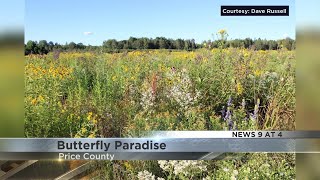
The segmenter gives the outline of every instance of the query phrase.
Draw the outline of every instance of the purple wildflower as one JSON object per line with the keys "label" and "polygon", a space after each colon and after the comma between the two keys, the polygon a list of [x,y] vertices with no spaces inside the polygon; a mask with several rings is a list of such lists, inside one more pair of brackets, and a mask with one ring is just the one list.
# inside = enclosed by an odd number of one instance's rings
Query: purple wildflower
{"label": "purple wildflower", "polygon": [[232,130],[234,125],[234,123],[231,119],[228,123],[228,130]]}
{"label": "purple wildflower", "polygon": [[232,114],[229,108],[228,108],[224,118],[225,122],[226,121],[230,119],[231,119]]}
{"label": "purple wildflower", "polygon": [[221,112],[221,119],[224,119],[226,114],[226,111],[225,106],[223,106],[220,112]]}
{"label": "purple wildflower", "polygon": [[227,102],[227,107],[230,107],[232,104],[232,98],[230,97]]}
{"label": "purple wildflower", "polygon": [[224,115],[224,121],[226,121],[228,128],[228,130],[232,130],[234,127],[234,123],[232,119],[232,112],[231,108],[232,104],[232,98],[230,97],[227,102],[227,110]]}

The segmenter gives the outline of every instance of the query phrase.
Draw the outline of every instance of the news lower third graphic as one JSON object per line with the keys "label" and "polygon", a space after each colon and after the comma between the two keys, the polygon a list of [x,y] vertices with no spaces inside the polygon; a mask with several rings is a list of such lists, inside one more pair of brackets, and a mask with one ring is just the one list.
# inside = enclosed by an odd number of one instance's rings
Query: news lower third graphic
{"label": "news lower third graphic", "polygon": [[0,160],[36,160],[49,159],[64,160],[142,160],[165,159],[184,159],[193,160],[211,158],[212,153],[219,154],[227,152],[258,152],[309,153],[320,152],[317,146],[311,145],[309,141],[320,138],[320,131],[157,131],[148,133],[148,136],[141,138],[0,138]]}
{"label": "news lower third graphic", "polygon": [[221,6],[221,16],[289,16],[289,6]]}

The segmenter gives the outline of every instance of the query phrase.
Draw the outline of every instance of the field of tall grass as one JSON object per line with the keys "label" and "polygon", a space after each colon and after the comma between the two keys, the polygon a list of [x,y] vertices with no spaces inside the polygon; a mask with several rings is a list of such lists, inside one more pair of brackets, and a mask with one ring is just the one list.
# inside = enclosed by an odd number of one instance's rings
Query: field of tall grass
{"label": "field of tall grass", "polygon": [[27,56],[25,68],[25,121],[26,137],[121,137],[139,135],[139,131],[158,130],[294,130],[295,108],[295,55],[293,51],[280,50],[276,51],[256,51],[236,49],[222,49],[204,50],[193,52],[180,51],[172,52],[166,50],[160,51],[138,51],[126,53],[114,54],[70,53],[51,54],[43,56]]}
{"label": "field of tall grass", "polygon": [[[275,51],[259,51],[228,48],[230,49],[200,49],[193,52],[184,51],[154,50],[137,51],[111,54],[103,53],[79,53],[75,52],[63,53],[56,52],[41,56],[33,55],[26,56],[25,75],[25,137],[135,137],[140,136],[142,132],[154,130],[295,130],[295,65],[295,52],[282,49]],[[288,154],[251,154],[236,160],[210,161],[159,161],[133,161],[127,162],[123,161],[107,162],[103,168],[110,167],[104,175],[108,178],[121,177],[116,171],[126,172],[127,177],[146,179],[200,179],[204,178],[225,179],[235,178],[244,179],[260,178],[289,179],[294,178],[294,155]],[[181,166],[186,169],[182,171],[175,170]],[[191,167],[200,167],[195,169]]]}

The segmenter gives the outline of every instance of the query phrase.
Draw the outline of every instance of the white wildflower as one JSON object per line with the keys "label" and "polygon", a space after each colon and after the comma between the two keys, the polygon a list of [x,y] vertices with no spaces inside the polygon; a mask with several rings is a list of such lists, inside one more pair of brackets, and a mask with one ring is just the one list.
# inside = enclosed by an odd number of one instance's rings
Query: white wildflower
{"label": "white wildflower", "polygon": [[237,176],[238,175],[238,171],[237,170],[233,170],[233,175]]}
{"label": "white wildflower", "polygon": [[151,173],[145,170],[141,172],[138,172],[138,176],[137,176],[139,180],[155,180],[155,175],[154,175]]}
{"label": "white wildflower", "polygon": [[263,166],[269,168],[271,166],[267,163],[266,163],[261,166]]}
{"label": "white wildflower", "polygon": [[163,170],[168,172],[171,168],[172,169],[174,174],[177,175],[182,174],[186,176],[195,171],[206,171],[207,169],[206,165],[201,161],[183,160],[180,161],[174,160],[170,161],[158,161],[158,162],[160,166]]}
{"label": "white wildflower", "polygon": [[152,92],[152,88],[151,87],[142,92],[142,94],[141,103],[140,103],[145,111],[149,110],[154,104],[155,98],[155,97]]}
{"label": "white wildflower", "polygon": [[227,168],[223,168],[223,171],[228,172],[230,170]]}
{"label": "white wildflower", "polygon": [[183,110],[187,110],[189,108],[198,100],[200,96],[200,92],[196,90],[195,92],[192,92],[193,85],[191,79],[190,79],[186,69],[182,69],[182,71],[180,72],[173,72],[167,73],[167,78],[173,81],[173,86],[169,87],[167,97],[176,101]]}
{"label": "white wildflower", "polygon": [[233,180],[237,180],[237,179],[233,174],[230,179]]}
{"label": "white wildflower", "polygon": [[169,161],[163,160],[159,160],[158,163],[161,169],[163,169],[165,171],[169,171],[171,169],[171,165],[170,167]]}
{"label": "white wildflower", "polygon": [[211,180],[212,178],[208,176],[202,179],[203,180]]}

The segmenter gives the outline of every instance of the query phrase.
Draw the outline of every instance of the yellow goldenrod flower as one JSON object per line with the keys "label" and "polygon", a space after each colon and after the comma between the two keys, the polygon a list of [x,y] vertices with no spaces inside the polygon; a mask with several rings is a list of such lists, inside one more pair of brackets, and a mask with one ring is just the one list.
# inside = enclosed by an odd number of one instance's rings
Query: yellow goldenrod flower
{"label": "yellow goldenrod flower", "polygon": [[241,84],[241,83],[238,82],[236,86],[237,90],[237,94],[240,95],[243,93],[243,88]]}
{"label": "yellow goldenrod flower", "polygon": [[77,133],[74,138],[81,138]]}
{"label": "yellow goldenrod flower", "polygon": [[81,129],[81,133],[83,134],[87,132],[87,129],[83,127]]}
{"label": "yellow goldenrod flower", "polygon": [[255,70],[254,73],[255,76],[259,76],[263,73],[259,70]]}
{"label": "yellow goldenrod flower", "polygon": [[39,101],[44,101],[44,100],[43,96],[39,95],[38,100]]}
{"label": "yellow goldenrod flower", "polygon": [[217,32],[220,34],[225,34],[227,31],[224,29],[222,29]]}
{"label": "yellow goldenrod flower", "polygon": [[95,133],[94,135],[93,133],[89,135],[88,138],[95,138]]}
{"label": "yellow goldenrod flower", "polygon": [[89,112],[87,118],[90,122],[91,119],[93,114],[92,112]]}
{"label": "yellow goldenrod flower", "polygon": [[37,103],[37,99],[35,98],[31,100],[31,104],[35,105]]}
{"label": "yellow goldenrod flower", "polygon": [[132,167],[129,162],[126,161],[124,164],[124,166],[125,166],[127,170],[131,170],[132,168]]}

